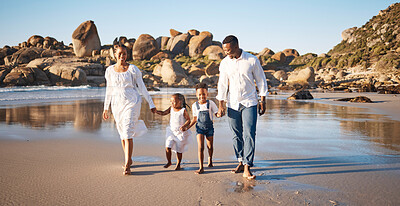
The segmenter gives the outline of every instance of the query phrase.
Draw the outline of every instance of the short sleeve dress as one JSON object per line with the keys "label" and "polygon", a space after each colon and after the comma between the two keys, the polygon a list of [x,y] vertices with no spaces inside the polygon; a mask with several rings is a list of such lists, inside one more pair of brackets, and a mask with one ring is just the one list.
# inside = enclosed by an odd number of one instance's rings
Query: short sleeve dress
{"label": "short sleeve dress", "polygon": [[172,151],[180,153],[187,151],[187,146],[190,142],[191,130],[181,131],[180,128],[186,121],[186,120],[184,116],[185,107],[180,110],[176,112],[172,107],[170,110],[170,124],[166,129],[166,147],[172,149]]}
{"label": "short sleeve dress", "polygon": [[106,95],[104,105],[104,110],[107,110],[111,104],[111,109],[116,123],[117,129],[121,139],[129,139],[143,135],[147,132],[147,128],[142,120],[138,120],[140,114],[141,104],[141,93],[149,104],[150,108],[155,108],[154,104],[143,82],[141,71],[134,65],[129,65],[127,72],[116,72],[114,68],[115,64],[106,68],[105,77],[107,82]]}

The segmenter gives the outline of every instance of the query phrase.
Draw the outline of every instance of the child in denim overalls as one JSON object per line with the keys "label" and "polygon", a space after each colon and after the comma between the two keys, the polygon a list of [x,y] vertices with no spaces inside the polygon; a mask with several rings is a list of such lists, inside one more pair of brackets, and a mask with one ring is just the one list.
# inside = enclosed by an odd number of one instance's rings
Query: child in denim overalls
{"label": "child in denim overalls", "polygon": [[217,105],[211,100],[207,100],[208,92],[208,87],[205,83],[200,83],[196,85],[196,94],[198,101],[192,104],[192,108],[193,114],[193,118],[188,128],[189,128],[196,124],[196,130],[197,136],[196,134],[198,145],[198,156],[200,169],[195,172],[197,174],[202,174],[204,171],[203,165],[204,153],[204,137],[206,137],[208,151],[209,155],[208,162],[208,167],[213,167],[212,161],[213,149],[213,139],[214,133],[213,120],[212,122],[213,117],[218,111]]}

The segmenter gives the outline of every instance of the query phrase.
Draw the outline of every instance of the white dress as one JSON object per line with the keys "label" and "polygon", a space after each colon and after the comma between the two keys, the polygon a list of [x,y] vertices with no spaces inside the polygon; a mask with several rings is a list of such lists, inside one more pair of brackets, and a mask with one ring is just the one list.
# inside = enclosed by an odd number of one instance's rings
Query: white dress
{"label": "white dress", "polygon": [[154,104],[143,82],[142,75],[139,69],[134,65],[129,65],[127,72],[116,72],[114,69],[115,64],[106,68],[105,76],[107,83],[106,94],[104,106],[104,110],[108,110],[110,103],[113,115],[116,122],[117,129],[121,139],[129,139],[143,135],[147,132],[147,128],[142,120],[138,120],[140,114],[141,104],[141,97],[140,93],[142,94],[149,104],[150,108],[155,108]]}
{"label": "white dress", "polygon": [[184,114],[185,108],[182,108],[179,112],[175,112],[173,108],[171,106],[170,113],[170,124],[166,129],[166,146],[167,148],[171,148],[174,152],[182,153],[187,150],[187,146],[189,143],[191,132],[190,130],[184,131],[184,132],[180,130],[180,128],[186,121]]}

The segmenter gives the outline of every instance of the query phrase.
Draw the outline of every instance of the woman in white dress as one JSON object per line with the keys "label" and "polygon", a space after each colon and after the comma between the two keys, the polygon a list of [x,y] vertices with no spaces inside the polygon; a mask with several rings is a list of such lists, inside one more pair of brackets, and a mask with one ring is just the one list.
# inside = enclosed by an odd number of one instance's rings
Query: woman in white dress
{"label": "woman in white dress", "polygon": [[126,62],[127,56],[127,48],[121,44],[115,47],[115,56],[117,60],[117,63],[107,68],[105,74],[107,84],[103,115],[103,119],[105,120],[109,118],[108,110],[110,105],[116,124],[118,132],[120,136],[125,157],[124,170],[123,174],[127,175],[131,174],[130,167],[132,163],[133,139],[131,138],[140,136],[147,132],[147,128],[142,120],[138,120],[140,114],[141,104],[141,93],[148,103],[153,114],[157,111],[153,102],[143,82],[142,75],[139,69],[135,65],[131,65]]}

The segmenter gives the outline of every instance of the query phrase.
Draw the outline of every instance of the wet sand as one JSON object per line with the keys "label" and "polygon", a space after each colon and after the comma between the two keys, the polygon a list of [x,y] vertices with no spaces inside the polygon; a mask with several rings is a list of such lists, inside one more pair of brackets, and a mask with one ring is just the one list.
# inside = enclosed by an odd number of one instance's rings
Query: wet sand
{"label": "wet sand", "polygon": [[[117,137],[103,138],[115,134],[109,131],[112,124],[100,125],[96,123],[78,120],[82,117],[64,115],[61,122],[60,116],[45,115],[49,122],[45,123],[45,129],[20,129],[17,124],[32,126],[32,121],[22,123],[15,114],[6,129],[0,129],[0,137],[12,134],[19,137],[14,139],[0,138],[0,186],[2,190],[0,197],[0,205],[63,205],[163,205],[167,204],[176,205],[400,205],[400,156],[398,132],[394,131],[400,122],[393,121],[383,124],[387,118],[397,120],[400,116],[400,98],[392,95],[329,93],[312,93],[317,99],[278,115],[276,111],[291,107],[292,102],[282,99],[290,94],[279,95],[269,99],[276,99],[269,107],[270,113],[260,119],[258,124],[256,160],[253,169],[258,179],[250,181],[243,179],[240,174],[231,174],[230,170],[237,164],[234,160],[227,120],[223,118],[216,121],[215,160],[215,168],[206,168],[206,172],[200,176],[193,173],[198,167],[195,140],[191,144],[188,152],[184,154],[183,171],[173,171],[173,167],[165,169],[161,166],[165,163],[163,147],[164,139],[160,135],[169,118],[153,117],[149,114],[141,114],[155,121],[146,120],[150,128],[148,136],[135,139],[133,173],[129,176],[122,176],[123,153]],[[333,99],[345,97],[354,97],[360,95],[367,96],[377,103],[370,104],[359,104],[333,101]],[[85,120],[97,118],[98,111],[91,106],[87,107],[77,105],[69,108],[70,111],[91,109],[92,116],[84,117]],[[74,125],[72,130],[64,129],[51,129],[51,123],[58,124]],[[290,128],[277,133],[273,133],[282,121]],[[330,136],[324,127],[331,129],[340,128],[338,134]],[[340,119],[339,124],[323,125],[331,119]],[[167,100],[155,101],[157,106],[163,107],[167,105]],[[306,121],[315,124],[311,129],[300,123]],[[91,126],[92,130],[78,133],[74,131]],[[34,111],[45,110],[52,111],[52,108],[37,107]],[[322,132],[324,137],[310,135],[314,132]],[[29,114],[35,125],[43,125]],[[8,110],[4,113],[16,113],[16,110]],[[35,138],[42,135],[54,137]],[[306,134],[301,129],[310,130]],[[357,121],[349,120],[357,117]]]}

